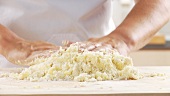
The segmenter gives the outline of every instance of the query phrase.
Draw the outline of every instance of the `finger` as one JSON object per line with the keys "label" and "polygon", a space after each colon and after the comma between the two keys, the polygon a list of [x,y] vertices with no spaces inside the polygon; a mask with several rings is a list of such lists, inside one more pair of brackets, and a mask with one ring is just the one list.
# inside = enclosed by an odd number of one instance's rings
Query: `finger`
{"label": "finger", "polygon": [[[52,53],[54,53],[55,51],[51,53],[49,50],[48,51],[46,50],[46,51],[38,51],[31,54],[30,56],[25,59],[25,60],[20,60],[20,64],[25,65],[25,66],[30,66],[38,63],[40,63],[44,61],[41,61],[41,60],[45,60],[45,58],[47,58],[50,57]],[[37,58],[42,58],[41,60],[35,61]],[[43,59],[44,58],[44,59]]]}
{"label": "finger", "polygon": [[106,51],[111,51],[112,49],[111,45],[104,45],[106,46],[101,46],[97,47],[91,51],[96,51],[94,52],[99,51],[105,52]]}
{"label": "finger", "polygon": [[58,49],[58,46],[55,45],[47,42],[41,41],[37,41],[29,43],[32,45],[30,45],[31,49],[31,50],[35,51],[42,50],[54,49]]}
{"label": "finger", "polygon": [[62,43],[63,45],[68,47],[72,44],[76,42],[72,42],[67,40],[63,40]]}
{"label": "finger", "polygon": [[87,43],[82,43],[79,45],[80,49],[81,50],[85,50],[86,48],[89,52],[90,51],[96,48],[95,44],[90,42],[85,42]]}
{"label": "finger", "polygon": [[27,58],[37,58],[44,57],[45,58],[50,57],[53,52],[49,51],[51,50],[47,50],[45,51],[40,51],[34,52]]}
{"label": "finger", "polygon": [[98,48],[102,47],[102,43],[93,43],[92,45],[88,47],[88,50],[91,51],[96,50],[94,49]]}
{"label": "finger", "polygon": [[87,50],[90,51],[94,50],[96,47],[95,45],[89,45],[88,47],[87,45]]}
{"label": "finger", "polygon": [[41,45],[43,46],[31,46],[31,50],[33,51],[37,51],[50,50],[50,49],[53,50],[58,50],[60,48],[57,46],[45,45]]}
{"label": "finger", "polygon": [[32,46],[57,46],[53,44],[48,42],[40,41],[36,41],[34,42],[30,42]]}

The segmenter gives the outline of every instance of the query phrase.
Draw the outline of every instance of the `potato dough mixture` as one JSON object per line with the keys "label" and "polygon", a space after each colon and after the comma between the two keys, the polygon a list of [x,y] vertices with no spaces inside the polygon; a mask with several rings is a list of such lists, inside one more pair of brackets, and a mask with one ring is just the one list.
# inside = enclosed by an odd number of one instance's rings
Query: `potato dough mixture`
{"label": "potato dough mixture", "polygon": [[85,81],[90,82],[98,81],[111,80],[117,80],[138,79],[139,75],[138,70],[133,67],[133,63],[131,58],[120,55],[117,51],[111,50],[113,51],[100,51],[96,52],[85,50],[82,52],[80,52],[78,43],[75,43],[71,45],[66,49],[62,49],[64,48],[60,47],[59,51],[52,53],[51,57],[43,58],[38,58],[33,61],[34,65],[33,65],[28,68],[26,68],[19,73],[14,73],[10,74],[10,78],[11,77],[22,80],[39,81],[50,81],[67,80],[71,80],[83,82]]}

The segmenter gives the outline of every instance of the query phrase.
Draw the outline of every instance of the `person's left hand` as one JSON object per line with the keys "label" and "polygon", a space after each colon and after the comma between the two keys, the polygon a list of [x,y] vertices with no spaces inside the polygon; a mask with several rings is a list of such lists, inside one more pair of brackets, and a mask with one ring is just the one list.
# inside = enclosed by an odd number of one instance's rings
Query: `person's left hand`
{"label": "person's left hand", "polygon": [[[80,48],[83,50],[84,49],[86,49],[90,51],[97,51],[108,50],[106,51],[113,50],[117,50],[120,54],[125,55],[127,55],[129,53],[129,49],[125,42],[124,41],[120,39],[116,39],[116,38],[114,39],[108,36],[103,36],[105,37],[97,38],[91,38],[87,41],[78,43],[80,44]],[[68,46],[73,43],[71,42],[67,42],[68,43],[64,44]]]}

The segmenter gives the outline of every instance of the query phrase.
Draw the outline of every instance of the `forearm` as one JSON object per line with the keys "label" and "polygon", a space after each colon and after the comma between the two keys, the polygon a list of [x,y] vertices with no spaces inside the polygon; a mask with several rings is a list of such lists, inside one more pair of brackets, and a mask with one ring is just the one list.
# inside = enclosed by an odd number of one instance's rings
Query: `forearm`
{"label": "forearm", "polygon": [[19,40],[21,40],[21,38],[19,37],[14,33],[2,25],[0,25],[0,54],[4,55],[6,53],[4,52],[11,49],[9,48],[12,48],[15,43]]}
{"label": "forearm", "polygon": [[130,52],[134,50],[138,50],[139,49],[148,43],[151,38],[164,24],[166,24],[170,18],[170,8],[168,8],[170,5],[170,0],[139,0],[137,3],[125,19],[112,33],[108,35],[109,37],[117,39],[117,38],[122,40],[126,43],[128,47]]}

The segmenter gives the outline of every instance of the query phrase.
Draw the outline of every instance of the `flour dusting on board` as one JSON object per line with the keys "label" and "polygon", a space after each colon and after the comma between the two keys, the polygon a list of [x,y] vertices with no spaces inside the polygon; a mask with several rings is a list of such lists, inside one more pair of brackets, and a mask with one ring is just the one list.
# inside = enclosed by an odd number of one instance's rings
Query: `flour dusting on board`
{"label": "flour dusting on board", "polygon": [[140,77],[139,73],[137,69],[133,67],[133,63],[131,58],[120,55],[117,51],[111,50],[113,51],[100,51],[96,52],[85,50],[82,52],[80,52],[78,43],[75,43],[71,45],[66,49],[60,48],[59,51],[52,53],[51,57],[45,58],[38,58],[31,63],[35,63],[34,64],[28,68],[23,69],[21,72],[17,73],[10,73],[9,76],[10,77],[22,80],[37,81],[46,81],[71,80],[83,82],[86,81],[90,81],[94,82],[94,81],[115,80],[120,80],[135,79],[139,79]]}

